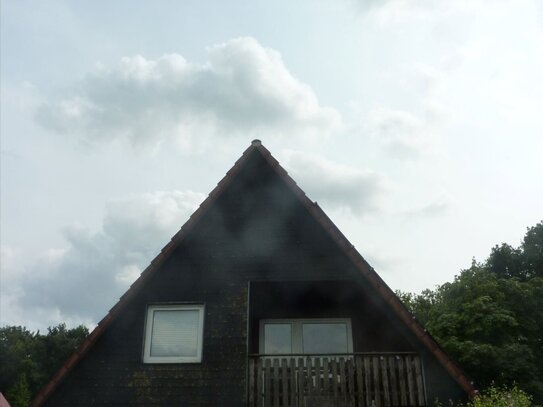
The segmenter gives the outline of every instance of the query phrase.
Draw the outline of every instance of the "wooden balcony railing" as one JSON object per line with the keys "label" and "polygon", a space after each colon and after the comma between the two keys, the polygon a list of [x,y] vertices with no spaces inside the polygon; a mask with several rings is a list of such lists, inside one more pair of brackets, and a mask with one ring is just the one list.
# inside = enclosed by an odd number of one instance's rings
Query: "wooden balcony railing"
{"label": "wooden balcony railing", "polygon": [[426,406],[423,375],[419,355],[412,353],[355,353],[353,354],[321,355],[250,355],[249,360],[249,406],[254,407],[384,407]]}

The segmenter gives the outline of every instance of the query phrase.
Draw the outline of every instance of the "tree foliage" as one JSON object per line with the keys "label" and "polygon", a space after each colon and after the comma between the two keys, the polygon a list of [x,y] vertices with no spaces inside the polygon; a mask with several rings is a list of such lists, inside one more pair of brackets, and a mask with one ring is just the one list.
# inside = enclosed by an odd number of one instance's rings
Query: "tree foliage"
{"label": "tree foliage", "polygon": [[[451,403],[446,406],[449,407],[526,407],[532,407],[532,397],[515,385],[510,388],[506,386],[498,386],[492,385],[476,396],[467,403],[455,404]],[[440,402],[436,401],[433,407],[445,407]]]}
{"label": "tree foliage", "polygon": [[515,386],[511,388],[491,386],[471,401],[468,405],[468,407],[528,407],[532,406],[532,398],[522,390]]}
{"label": "tree foliage", "polygon": [[31,396],[32,396],[26,376],[23,372],[22,374],[18,376],[18,380],[9,389],[6,394],[7,399],[10,400],[10,405],[14,407],[25,407],[29,405],[31,401]]}
{"label": "tree foliage", "polygon": [[46,382],[77,347],[88,334],[88,330],[84,325],[71,329],[67,329],[64,323],[57,326],[48,328],[47,334],[34,333],[21,326],[8,326],[0,328],[0,392],[5,394],[12,407],[26,407],[29,403],[31,398]]}
{"label": "tree foliage", "polygon": [[543,221],[535,226],[529,228],[520,247],[516,249],[505,243],[493,248],[487,260],[481,263],[473,261],[471,267],[463,271],[451,282],[442,285],[433,290],[426,290],[419,294],[399,293],[404,302],[442,346],[482,389],[493,384],[513,386],[515,382],[523,390],[533,395],[536,404],[543,404]]}

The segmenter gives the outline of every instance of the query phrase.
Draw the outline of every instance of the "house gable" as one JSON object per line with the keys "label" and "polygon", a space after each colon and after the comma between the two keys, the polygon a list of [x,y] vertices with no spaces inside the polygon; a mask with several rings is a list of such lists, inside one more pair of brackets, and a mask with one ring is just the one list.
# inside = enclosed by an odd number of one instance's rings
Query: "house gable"
{"label": "house gable", "polygon": [[[151,264],[34,401],[33,405],[67,405],[78,394],[78,405],[96,404],[105,400],[127,404],[167,404],[173,400],[183,401],[183,405],[243,405],[247,400],[247,354],[255,351],[255,322],[259,314],[248,316],[248,308],[269,309],[265,293],[269,290],[298,290],[309,302],[327,288],[336,287],[348,297],[349,309],[367,313],[365,321],[369,324],[352,327],[362,330],[370,326],[382,332],[384,339],[375,342],[382,345],[387,337],[398,338],[395,345],[419,351],[426,359],[428,397],[473,392],[473,387],[461,372],[409,313],[393,293],[315,203],[311,202],[262,145],[255,141],[201,206]],[[151,303],[203,303],[206,308],[203,359],[201,364],[179,365],[146,365],[142,363],[142,354],[146,308]],[[259,298],[250,295],[259,290],[264,294]],[[313,282],[310,289],[303,286],[306,281]]]}

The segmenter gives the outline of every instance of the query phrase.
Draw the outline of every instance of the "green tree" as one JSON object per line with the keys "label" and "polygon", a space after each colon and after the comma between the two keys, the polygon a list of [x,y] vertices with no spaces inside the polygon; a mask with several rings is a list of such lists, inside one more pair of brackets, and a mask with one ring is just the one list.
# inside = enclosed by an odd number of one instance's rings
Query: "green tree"
{"label": "green tree", "polygon": [[14,385],[8,390],[6,396],[10,403],[11,407],[28,407],[31,401],[31,396],[32,396],[27,379],[25,374],[23,372],[18,378]]}
{"label": "green tree", "polygon": [[23,327],[17,326],[0,327],[0,391],[7,395],[9,389],[11,389],[23,375],[31,388],[41,381],[40,367],[37,362],[40,352],[39,333],[32,333]]}
{"label": "green tree", "polygon": [[67,329],[64,323],[57,326],[48,328],[47,334],[43,335],[39,331],[34,333],[21,326],[8,326],[0,328],[0,391],[5,394],[12,406],[27,406],[30,399],[47,381],[76,348],[88,334],[88,328],[81,326],[71,329]]}
{"label": "green tree", "polygon": [[538,277],[543,278],[543,222],[540,222],[535,226],[528,229],[521,247],[523,255],[523,262],[524,268],[528,277]]}
{"label": "green tree", "polygon": [[49,327],[47,335],[41,336],[41,345],[42,351],[41,358],[39,362],[46,380],[52,376],[58,369],[62,363],[66,361],[71,354],[79,345],[88,334],[88,329],[83,325],[71,329],[67,329],[65,324],[62,323],[54,327]]}
{"label": "green tree", "polygon": [[426,290],[419,294],[399,293],[404,302],[450,355],[457,360],[470,377],[474,379],[478,386],[486,387],[492,384],[512,386],[515,382],[522,389],[533,395],[536,403],[543,404],[543,316],[543,221],[529,228],[520,247],[516,249],[505,243],[494,247],[487,260],[481,263],[473,261],[471,267],[463,271],[451,282],[442,285],[433,290]]}

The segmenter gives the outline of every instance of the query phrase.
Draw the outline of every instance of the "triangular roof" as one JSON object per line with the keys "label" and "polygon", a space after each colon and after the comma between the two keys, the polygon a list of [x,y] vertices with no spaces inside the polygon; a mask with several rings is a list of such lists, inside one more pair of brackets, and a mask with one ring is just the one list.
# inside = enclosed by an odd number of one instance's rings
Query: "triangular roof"
{"label": "triangular roof", "polygon": [[254,140],[232,167],[188,220],[147,267],[91,333],[36,396],[31,405],[33,407],[41,406],[61,382],[85,355],[116,317],[166,260],[183,242],[187,234],[198,222],[230,184],[235,175],[239,172],[252,154],[260,154],[274,171],[285,183],[347,257],[397,315],[445,369],[471,397],[475,394],[476,390],[471,382],[457,365],[442,349],[432,337],[408,310],[405,306],[371,266],[366,261],[317,204],[309,199],[303,191],[281,166],[266,148],[261,144],[260,140]]}

